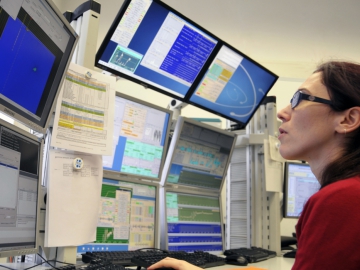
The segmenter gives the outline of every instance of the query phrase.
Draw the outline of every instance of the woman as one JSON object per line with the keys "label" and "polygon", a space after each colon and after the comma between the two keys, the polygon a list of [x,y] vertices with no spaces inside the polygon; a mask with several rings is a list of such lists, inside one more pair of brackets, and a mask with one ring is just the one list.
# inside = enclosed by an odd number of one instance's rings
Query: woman
{"label": "woman", "polygon": [[293,270],[304,269],[360,269],[360,155],[360,64],[333,61],[322,64],[301,86],[292,99],[290,104],[278,113],[278,117],[282,122],[279,130],[280,152],[285,159],[292,160],[304,160],[308,162],[321,187],[320,191],[314,194],[305,205],[296,227],[296,232],[298,240],[298,248]]}
{"label": "woman", "polygon": [[[298,248],[293,270],[308,269],[344,269],[351,270],[360,269],[360,130],[360,65],[355,63],[331,61],[323,64],[307,79],[295,93],[289,105],[277,114],[282,123],[279,129],[280,153],[286,160],[303,160],[307,161],[321,185],[321,189],[311,197],[305,205],[296,227],[296,232],[298,240]],[[171,259],[166,259],[148,268],[169,267],[180,270],[191,269],[199,269],[186,263]]]}

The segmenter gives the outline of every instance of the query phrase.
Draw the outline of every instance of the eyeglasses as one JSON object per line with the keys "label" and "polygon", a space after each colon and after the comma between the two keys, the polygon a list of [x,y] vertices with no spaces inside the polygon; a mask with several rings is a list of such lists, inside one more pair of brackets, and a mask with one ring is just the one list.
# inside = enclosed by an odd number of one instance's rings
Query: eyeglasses
{"label": "eyeglasses", "polygon": [[328,100],[310,95],[304,93],[299,90],[294,93],[293,97],[290,101],[291,105],[291,108],[294,109],[299,104],[301,100],[305,100],[315,102],[331,105],[332,104],[330,100]]}

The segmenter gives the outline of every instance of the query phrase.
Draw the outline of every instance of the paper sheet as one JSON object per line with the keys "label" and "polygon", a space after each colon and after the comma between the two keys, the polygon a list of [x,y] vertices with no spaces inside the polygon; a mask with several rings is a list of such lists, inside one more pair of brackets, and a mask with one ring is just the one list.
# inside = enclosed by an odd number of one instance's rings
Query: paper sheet
{"label": "paper sheet", "polygon": [[[95,240],[98,217],[98,210],[100,206],[101,190],[103,170],[102,169],[102,158],[98,155],[93,155],[69,151],[49,149],[49,162],[48,166],[50,173],[48,175],[48,184],[46,214],[45,243],[45,247],[66,246],[76,246],[91,242]],[[73,169],[73,161],[76,157],[80,157],[83,161],[83,167],[79,170]]]}
{"label": "paper sheet", "polygon": [[59,148],[101,155],[112,155],[114,114],[115,90],[116,78],[111,76],[105,75],[72,63],[67,71],[63,85],[57,101],[51,146]]}

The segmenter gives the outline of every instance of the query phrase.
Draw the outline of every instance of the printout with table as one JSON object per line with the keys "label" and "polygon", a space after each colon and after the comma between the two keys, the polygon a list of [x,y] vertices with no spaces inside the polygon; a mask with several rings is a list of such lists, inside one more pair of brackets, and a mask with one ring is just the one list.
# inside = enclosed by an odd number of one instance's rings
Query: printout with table
{"label": "printout with table", "polygon": [[114,108],[114,99],[115,97],[114,88],[116,81],[115,77],[102,74],[85,68],[75,64],[70,64],[57,102],[51,145],[55,147],[88,153],[102,155],[111,155],[113,142],[112,138],[113,130]]}

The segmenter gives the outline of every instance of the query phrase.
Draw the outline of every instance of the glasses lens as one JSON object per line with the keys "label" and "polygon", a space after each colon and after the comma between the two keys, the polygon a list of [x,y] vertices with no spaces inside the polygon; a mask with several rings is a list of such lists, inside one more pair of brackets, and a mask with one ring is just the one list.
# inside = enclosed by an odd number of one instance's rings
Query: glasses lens
{"label": "glasses lens", "polygon": [[297,106],[298,104],[300,93],[298,90],[297,93],[296,91],[292,99],[291,100],[291,107],[293,108]]}

